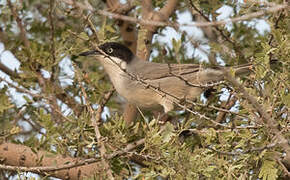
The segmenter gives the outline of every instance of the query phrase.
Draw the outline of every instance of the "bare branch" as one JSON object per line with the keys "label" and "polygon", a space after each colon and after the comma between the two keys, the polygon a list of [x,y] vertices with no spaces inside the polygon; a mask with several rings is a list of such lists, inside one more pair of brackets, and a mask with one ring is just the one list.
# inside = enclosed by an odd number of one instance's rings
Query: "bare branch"
{"label": "bare branch", "polygon": [[[236,103],[238,99],[237,98],[236,96],[231,97],[230,95],[228,102],[227,100],[227,102],[225,106],[226,107],[221,109],[225,110],[224,109],[228,110],[233,107]],[[216,118],[217,123],[218,122],[222,122],[227,112],[223,111],[221,111]],[[238,116],[240,116],[239,114]]]}
{"label": "bare branch", "polygon": [[178,0],[167,0],[166,3],[166,5],[158,12],[159,16],[163,16],[160,18],[164,21],[167,21],[169,17],[174,11],[178,2]]}
{"label": "bare branch", "polygon": [[111,90],[107,93],[105,94],[101,101],[100,103],[99,101],[99,106],[96,113],[96,120],[99,124],[101,121],[101,115],[103,111],[104,107],[107,103],[113,94],[114,94],[115,90],[113,90],[115,89]]}
{"label": "bare branch", "polygon": [[30,44],[28,39],[27,38],[26,34],[26,30],[22,23],[22,21],[17,12],[14,6],[12,5],[11,0],[7,0],[8,5],[13,15],[13,16],[17,23],[18,27],[20,30],[20,32],[21,38],[26,48],[29,48]]}
{"label": "bare branch", "polygon": [[[38,151],[35,153],[29,147],[22,145],[10,143],[4,143],[0,145],[0,156],[1,162],[0,169],[3,169],[15,171],[34,172],[39,174],[48,175],[56,177],[63,179],[69,179],[76,180],[80,178],[91,177],[96,171],[96,170],[101,168],[98,163],[85,164],[85,162],[82,167],[69,168],[61,170],[56,170],[58,167],[75,164],[83,160],[77,158],[65,157],[62,155],[57,155],[44,151]],[[41,168],[46,166],[48,171],[42,171]],[[42,167],[37,167],[34,166],[39,166],[40,162],[42,166]]]}
{"label": "bare branch", "polygon": [[19,77],[17,73],[6,66],[1,62],[0,63],[0,70],[4,72],[6,74],[12,77],[17,78]]}
{"label": "bare branch", "polygon": [[276,160],[281,167],[285,175],[285,176],[290,177],[290,173],[286,167],[285,166],[280,159],[277,158]]}
{"label": "bare branch", "polygon": [[[99,162],[101,158],[94,158],[83,160],[77,158],[63,157],[60,155],[56,157],[52,156],[46,156],[47,152],[39,151],[38,154],[34,154],[31,149],[25,146],[9,143],[5,143],[0,145],[0,159],[4,159],[5,164],[15,164],[15,162],[19,162],[19,160],[13,160],[18,157],[15,157],[8,159],[12,154],[16,154],[23,157],[29,157],[29,159],[25,159],[23,165],[28,166],[28,167],[13,165],[14,166],[0,164],[0,169],[25,172],[33,172],[42,174],[46,174],[48,173],[56,177],[63,178],[68,177],[71,179],[76,179],[80,178],[89,177],[94,174],[96,170],[101,168],[97,162]],[[125,154],[129,153],[134,149],[145,143],[145,138],[143,138],[127,145],[126,147],[120,150],[115,151],[109,155],[105,156],[105,159],[109,160],[115,157]],[[43,166],[37,166],[37,159],[43,157],[42,162]],[[51,165],[56,163],[58,165]],[[34,165],[36,167],[30,167]]]}
{"label": "bare branch", "polygon": [[54,0],[50,0],[50,4],[49,2],[50,5],[48,17],[49,17],[50,29],[50,34],[51,48],[51,52],[52,58],[54,62],[56,61],[55,50],[54,34],[55,32],[54,33],[55,29],[53,19],[53,12],[54,4]]}
{"label": "bare branch", "polygon": [[120,19],[125,21],[129,21],[135,23],[144,25],[157,26],[163,27],[167,26],[176,27],[186,26],[193,27],[193,26],[197,27],[216,26],[224,25],[231,22],[231,23],[235,23],[241,21],[249,20],[255,18],[266,15],[268,13],[274,13],[282,10],[287,9],[290,7],[286,4],[281,4],[283,5],[278,5],[267,9],[258,11],[253,13],[249,13],[249,14],[234,18],[231,18],[227,20],[224,20],[212,22],[205,22],[188,24],[188,23],[183,24],[173,23],[168,23],[160,21],[154,21],[150,20],[138,19],[131,17],[123,15],[117,14],[102,10],[98,10],[97,13],[98,13],[105,16],[111,17],[116,19]]}
{"label": "bare branch", "polygon": [[145,19],[146,18],[144,17],[153,11],[152,4],[152,0],[143,0],[142,3],[142,16],[143,18],[141,19]]}
{"label": "bare branch", "polygon": [[113,12],[118,11],[119,7],[120,9],[121,3],[120,4],[119,0],[106,0],[106,4],[108,5],[109,9],[109,10]]}

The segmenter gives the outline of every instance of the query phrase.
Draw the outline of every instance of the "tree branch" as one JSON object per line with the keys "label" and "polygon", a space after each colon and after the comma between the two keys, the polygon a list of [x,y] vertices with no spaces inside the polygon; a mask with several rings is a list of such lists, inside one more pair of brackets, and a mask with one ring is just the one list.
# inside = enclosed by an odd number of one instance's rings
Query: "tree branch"
{"label": "tree branch", "polygon": [[[38,151],[36,154],[27,146],[10,143],[5,143],[0,145],[0,157],[1,163],[5,163],[6,165],[0,164],[0,169],[25,172],[33,172],[35,173],[57,177],[63,179],[70,179],[74,180],[86,178],[90,177],[94,174],[103,168],[99,165],[100,158],[93,158],[84,160],[79,158],[64,157],[61,155],[56,155],[43,151]],[[139,146],[145,143],[145,139],[143,138],[127,145],[126,147],[120,150],[114,152],[104,157],[108,160],[128,153]],[[43,166],[36,166],[40,164]]]}
{"label": "tree branch", "polygon": [[27,49],[27,51],[30,46],[29,40],[27,38],[26,34],[26,30],[23,25],[22,22],[22,21],[19,16],[16,10],[13,5],[12,6],[11,0],[7,0],[8,5],[13,15],[14,19],[15,19],[20,30],[20,32],[21,38],[24,44]]}
{"label": "tree branch", "polygon": [[224,25],[230,22],[233,23],[241,21],[249,20],[255,18],[266,15],[268,13],[274,13],[282,10],[287,9],[290,7],[286,4],[281,4],[283,5],[279,5],[263,10],[262,10],[252,13],[238,17],[232,18],[225,20],[211,22],[191,23],[177,24],[179,23],[170,23],[159,21],[155,21],[143,19],[139,19],[123,15],[117,14],[102,10],[98,10],[97,12],[98,14],[110,17],[117,19],[122,19],[120,20],[128,21],[139,24],[146,25],[164,27],[166,26],[177,27],[175,28],[184,26],[193,27],[193,26],[197,27],[216,26]]}
{"label": "tree branch", "polygon": [[169,17],[174,11],[178,2],[178,0],[167,0],[166,3],[166,5],[161,9],[160,10],[158,13],[159,13],[159,16],[161,16],[161,20],[163,21],[167,21]]}
{"label": "tree branch", "polygon": [[6,74],[14,78],[18,78],[19,77],[17,73],[6,66],[1,62],[0,63],[0,70]]}
{"label": "tree branch", "polygon": [[115,90],[116,89],[113,89],[111,90],[105,94],[101,101],[100,101],[98,105],[99,105],[99,106],[96,112],[96,120],[99,124],[101,121],[101,115],[105,106],[113,94],[114,94]]}
{"label": "tree branch", "polygon": [[[82,167],[75,166],[77,167],[58,169],[60,167],[75,164],[82,160],[78,158],[65,157],[61,155],[57,155],[43,151],[38,151],[37,154],[28,147],[27,146],[10,143],[5,143],[0,145],[0,155],[1,163],[0,168],[8,170],[28,172],[33,172],[44,175],[48,173],[51,176],[57,177],[63,179],[70,179],[75,180],[86,177],[91,177],[97,170],[101,168],[98,163],[85,164],[85,162]],[[37,167],[40,163],[42,167]]]}

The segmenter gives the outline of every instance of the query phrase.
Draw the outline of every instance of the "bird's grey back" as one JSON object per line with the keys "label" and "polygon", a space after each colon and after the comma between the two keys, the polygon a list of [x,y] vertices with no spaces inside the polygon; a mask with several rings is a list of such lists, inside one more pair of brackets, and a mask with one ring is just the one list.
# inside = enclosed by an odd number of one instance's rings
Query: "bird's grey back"
{"label": "bird's grey back", "polygon": [[[136,61],[132,61],[136,63],[129,66],[128,67],[129,72],[135,73],[138,77],[143,79],[144,80],[156,80],[164,78],[168,78],[173,77],[181,79],[183,78],[191,82],[191,81],[195,81],[198,79],[203,82],[206,81],[216,81],[224,79],[221,77],[222,73],[220,68],[206,68],[201,65],[197,64],[170,64],[154,63],[146,61],[138,60],[138,62]],[[202,78],[201,75],[203,75],[204,76]],[[205,76],[209,77],[208,78],[204,77]]]}

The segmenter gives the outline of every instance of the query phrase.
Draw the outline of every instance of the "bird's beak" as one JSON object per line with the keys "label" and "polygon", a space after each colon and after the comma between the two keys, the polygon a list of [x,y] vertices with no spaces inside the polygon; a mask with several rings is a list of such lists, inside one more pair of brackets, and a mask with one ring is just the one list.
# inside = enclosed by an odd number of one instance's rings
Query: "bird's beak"
{"label": "bird's beak", "polygon": [[79,54],[79,56],[91,56],[100,55],[100,52],[96,50],[90,50],[92,51],[87,51]]}

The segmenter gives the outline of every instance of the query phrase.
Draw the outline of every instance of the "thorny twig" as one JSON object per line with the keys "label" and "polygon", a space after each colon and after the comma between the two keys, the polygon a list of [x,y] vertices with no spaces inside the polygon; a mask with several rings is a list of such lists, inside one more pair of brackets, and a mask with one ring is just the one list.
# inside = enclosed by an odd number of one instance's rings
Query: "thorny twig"
{"label": "thorny twig", "polygon": [[173,76],[178,78],[186,83],[188,86],[202,88],[208,88],[212,87],[225,83],[225,81],[212,82],[204,84],[194,84],[190,82],[183,77],[177,74],[175,74],[171,71],[171,67],[169,63],[168,65],[169,70],[169,74]]}

